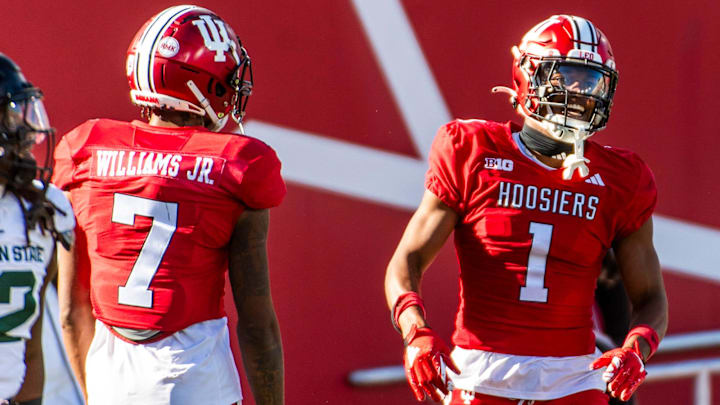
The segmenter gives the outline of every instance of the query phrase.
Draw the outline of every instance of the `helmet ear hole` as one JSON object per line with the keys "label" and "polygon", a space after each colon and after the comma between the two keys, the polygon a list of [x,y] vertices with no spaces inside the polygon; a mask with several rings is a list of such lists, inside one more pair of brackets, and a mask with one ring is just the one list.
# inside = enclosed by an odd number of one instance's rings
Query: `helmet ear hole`
{"label": "helmet ear hole", "polygon": [[163,86],[166,86],[166,79],[165,81],[166,75],[166,64],[162,64],[161,67],[160,72],[160,76],[161,82]]}
{"label": "helmet ear hole", "polygon": [[218,97],[223,97],[226,93],[227,91],[225,87],[219,82],[218,81],[215,85],[215,95]]}
{"label": "helmet ear hole", "polygon": [[223,97],[227,92],[227,90],[220,81],[214,80],[216,79],[211,78],[208,83],[207,90],[208,94],[213,94],[218,97]]}

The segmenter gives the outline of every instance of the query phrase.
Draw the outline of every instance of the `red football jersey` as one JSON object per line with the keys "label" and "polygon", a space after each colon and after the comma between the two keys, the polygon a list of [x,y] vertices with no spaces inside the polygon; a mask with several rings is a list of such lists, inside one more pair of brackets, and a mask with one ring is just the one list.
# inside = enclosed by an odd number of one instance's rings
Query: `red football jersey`
{"label": "red football jersey", "polygon": [[463,348],[532,356],[570,356],[590,354],[594,351],[592,312],[596,282],[604,256],[614,241],[635,231],[650,217],[656,202],[656,190],[652,173],[636,154],[625,150],[602,146],[590,141],[585,141],[585,155],[589,160],[590,175],[584,179],[575,174],[571,181],[562,180],[562,169],[553,169],[534,159],[519,140],[517,126],[477,120],[464,121],[456,120],[439,129],[430,153],[426,187],[461,216],[454,232],[454,241],[460,267],[460,298],[453,343]]}
{"label": "red football jersey", "polygon": [[89,277],[94,316],[108,324],[125,328],[151,329],[173,332],[198,322],[224,316],[223,302],[224,278],[228,263],[228,246],[236,221],[245,208],[262,209],[279,205],[286,191],[280,172],[280,163],[274,151],[264,143],[247,136],[209,132],[203,127],[168,128],[154,127],[138,121],[130,123],[102,119],[88,121],[64,136],[56,148],[53,180],[57,186],[70,192],[78,223],[78,251],[87,255],[79,257],[79,273]]}

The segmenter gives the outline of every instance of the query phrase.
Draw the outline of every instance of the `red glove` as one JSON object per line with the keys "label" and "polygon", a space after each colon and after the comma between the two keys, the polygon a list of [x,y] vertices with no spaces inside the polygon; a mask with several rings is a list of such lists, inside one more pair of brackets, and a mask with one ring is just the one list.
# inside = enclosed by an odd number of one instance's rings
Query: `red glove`
{"label": "red glove", "polygon": [[442,401],[444,395],[448,394],[448,382],[446,367],[459,374],[459,370],[450,357],[450,350],[440,337],[429,327],[417,328],[414,324],[405,339],[404,367],[407,379],[418,401],[423,401],[426,395],[438,402]]}
{"label": "red glove", "polygon": [[603,367],[607,367],[603,375],[603,380],[608,383],[608,392],[614,397],[626,402],[644,380],[647,374],[642,360],[642,356],[636,340],[634,348],[617,348],[604,353],[601,357],[595,360],[591,365],[592,369],[597,369]]}

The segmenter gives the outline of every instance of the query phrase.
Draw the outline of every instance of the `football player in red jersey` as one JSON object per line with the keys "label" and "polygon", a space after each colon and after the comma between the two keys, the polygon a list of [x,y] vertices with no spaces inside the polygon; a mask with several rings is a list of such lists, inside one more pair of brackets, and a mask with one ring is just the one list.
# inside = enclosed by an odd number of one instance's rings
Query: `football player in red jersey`
{"label": "football player in red jersey", "polygon": [[[55,252],[56,244],[68,248],[72,242],[75,223],[70,203],[60,190],[48,182],[50,177],[51,148],[54,144],[54,131],[51,127],[42,100],[42,91],[28,82],[17,65],[7,56],[0,54],[0,404],[38,405],[42,402],[44,375],[41,316],[45,302],[45,292],[48,282],[56,275]],[[40,165],[32,154],[33,147],[42,144],[46,147],[45,163]]]}
{"label": "football player in red jersey", "polygon": [[[605,147],[586,139],[607,124],[618,77],[614,57],[605,35],[585,18],[558,14],[533,27],[514,50],[513,88],[495,88],[511,93],[511,102],[524,119],[524,126],[480,120],[456,120],[441,127],[430,152],[425,195],[408,225],[387,268],[385,289],[394,324],[405,341],[404,362],[408,381],[418,401],[426,397],[452,404],[608,404],[608,395],[626,400],[645,378],[644,364],[655,350],[667,327],[667,301],[652,237],[652,214],[656,201],[656,190],[652,173],[636,154],[619,148]],[[418,293],[424,272],[452,231],[460,268],[460,294],[452,351],[426,323],[424,304]],[[601,354],[594,344],[592,313],[594,289],[604,256],[613,248],[633,308],[632,327],[621,347]]]}
{"label": "football player in red jersey", "polygon": [[223,297],[226,270],[229,276],[238,317],[237,333],[245,370],[257,404],[284,404],[282,344],[270,292],[266,248],[269,208],[279,205],[286,192],[275,152],[263,142],[239,133],[221,132],[230,116],[239,126],[252,86],[250,59],[231,27],[213,12],[196,6],[174,6],[152,17],[137,33],[127,53],[127,73],[132,101],[142,108],[150,123],[96,119],[87,121],[64,136],[56,148],[55,182],[69,194],[78,221],[78,244],[73,253],[59,257],[59,293],[65,345],[75,373],[86,392],[88,404],[232,404],[241,401],[240,382],[231,351]]}

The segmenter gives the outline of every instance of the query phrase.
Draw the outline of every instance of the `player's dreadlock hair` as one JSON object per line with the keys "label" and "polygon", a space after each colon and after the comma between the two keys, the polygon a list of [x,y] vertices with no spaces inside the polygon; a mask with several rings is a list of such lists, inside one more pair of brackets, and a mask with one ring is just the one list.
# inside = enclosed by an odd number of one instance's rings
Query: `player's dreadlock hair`
{"label": "player's dreadlock hair", "polygon": [[[56,211],[65,214],[46,198],[51,172],[52,148],[54,144],[54,130],[50,127],[42,100],[42,91],[27,81],[16,64],[8,57],[0,53],[0,184],[4,185],[3,193],[12,193],[17,197],[18,203],[24,215],[26,243],[30,244],[29,232],[39,224],[42,232],[50,232],[53,237],[69,247],[69,241],[57,232],[54,225],[53,216]],[[32,147],[45,141],[45,163],[41,168],[31,153]]]}

